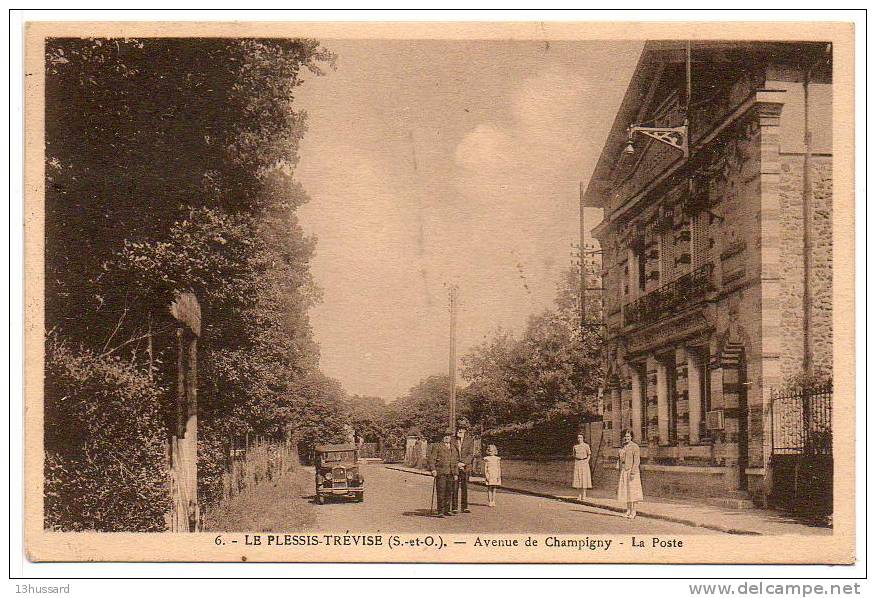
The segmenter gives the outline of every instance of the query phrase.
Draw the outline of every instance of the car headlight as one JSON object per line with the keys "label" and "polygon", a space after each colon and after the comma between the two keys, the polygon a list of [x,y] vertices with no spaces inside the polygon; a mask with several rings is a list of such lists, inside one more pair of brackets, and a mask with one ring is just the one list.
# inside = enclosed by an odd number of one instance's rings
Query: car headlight
{"label": "car headlight", "polygon": [[325,479],[328,480],[332,480],[332,476],[331,472],[327,472],[325,475]]}

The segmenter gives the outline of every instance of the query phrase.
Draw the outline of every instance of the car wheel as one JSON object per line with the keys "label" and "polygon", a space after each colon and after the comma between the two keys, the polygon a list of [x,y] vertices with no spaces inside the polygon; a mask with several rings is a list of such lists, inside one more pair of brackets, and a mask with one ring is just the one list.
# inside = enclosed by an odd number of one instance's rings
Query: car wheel
{"label": "car wheel", "polygon": [[364,501],[364,491],[363,493],[359,493],[356,499],[356,502],[360,502],[360,503]]}
{"label": "car wheel", "polygon": [[316,501],[318,505],[322,505],[325,504],[325,497],[321,495],[317,494],[316,499]]}

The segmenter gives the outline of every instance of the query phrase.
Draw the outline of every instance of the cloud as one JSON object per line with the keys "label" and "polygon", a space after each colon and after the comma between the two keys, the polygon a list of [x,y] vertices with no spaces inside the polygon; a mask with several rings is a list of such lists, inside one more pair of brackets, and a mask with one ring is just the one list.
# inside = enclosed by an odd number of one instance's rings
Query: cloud
{"label": "cloud", "polygon": [[[553,68],[519,81],[501,103],[509,109],[478,123],[466,133],[454,149],[454,185],[466,204],[468,239],[455,239],[453,246],[470,248],[468,271],[496,275],[487,281],[471,279],[464,282],[469,289],[477,288],[478,299],[486,304],[513,303],[515,307],[500,315],[493,311],[490,318],[507,326],[524,321],[528,306],[550,304],[555,292],[553,283],[567,263],[568,242],[577,238],[577,186],[584,167],[582,139],[594,114],[593,100],[588,94],[589,83],[584,77],[564,68]],[[480,330],[489,324],[484,321],[473,327]]]}
{"label": "cloud", "polygon": [[582,137],[586,134],[589,98],[587,81],[571,72],[555,68],[535,75],[520,82],[510,95],[511,119],[478,123],[459,143],[455,152],[456,165],[462,171],[456,182],[460,192],[471,200],[481,203],[531,202],[534,198],[560,193],[574,193],[576,184],[574,178],[580,158]]}
{"label": "cloud", "polygon": [[494,175],[503,172],[513,165],[515,139],[512,131],[505,128],[490,124],[482,123],[464,137],[457,147],[455,153],[455,159],[457,164],[466,170]]}

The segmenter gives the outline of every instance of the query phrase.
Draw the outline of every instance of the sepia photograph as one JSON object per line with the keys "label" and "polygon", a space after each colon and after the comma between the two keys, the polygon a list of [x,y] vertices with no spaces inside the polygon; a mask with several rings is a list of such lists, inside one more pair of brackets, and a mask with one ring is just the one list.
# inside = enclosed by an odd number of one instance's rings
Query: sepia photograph
{"label": "sepia photograph", "polygon": [[30,23],[26,31],[26,355],[26,550],[30,561],[197,561],[854,563],[854,342],[852,137],[853,27],[846,23],[560,24]]}

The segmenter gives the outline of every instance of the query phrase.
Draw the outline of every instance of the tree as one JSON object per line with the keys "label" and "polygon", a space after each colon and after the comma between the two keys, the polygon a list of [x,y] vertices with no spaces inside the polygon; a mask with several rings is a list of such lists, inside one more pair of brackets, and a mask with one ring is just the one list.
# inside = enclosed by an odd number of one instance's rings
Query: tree
{"label": "tree", "polygon": [[512,394],[511,382],[515,377],[513,357],[517,348],[517,342],[510,332],[499,330],[488,339],[461,358],[461,369],[462,377],[470,382],[463,392],[470,407],[472,420],[487,428],[514,420],[516,403]]}
{"label": "tree", "polygon": [[[387,405],[387,433],[395,447],[403,444],[404,438],[414,429],[431,441],[442,436],[449,425],[449,377],[445,375],[433,375],[422,380],[407,393]],[[468,406],[465,396],[458,390],[456,411],[459,416],[468,415]]]}
{"label": "tree", "polygon": [[341,384],[336,380],[329,378],[318,372],[313,372],[309,377],[304,379],[298,389],[293,389],[281,398],[288,411],[287,422],[293,432],[301,454],[308,452],[317,444],[346,442],[345,426],[349,425],[349,420],[345,407],[347,396]]}
{"label": "tree", "polygon": [[[186,219],[193,208],[217,209],[231,214],[252,213],[290,197],[277,196],[274,181],[296,165],[298,143],[305,130],[306,114],[290,109],[301,68],[319,72],[319,64],[334,58],[314,40],[180,39],[63,39],[48,40],[46,48],[46,317],[50,325],[94,343],[104,343],[127,306],[131,310],[130,291],[123,281],[107,281],[107,270],[126,241],[163,240],[174,225]],[[126,318],[125,326],[137,320]]]}
{"label": "tree", "polygon": [[[505,331],[499,331],[462,358],[462,376],[470,382],[465,392],[469,400],[472,417],[488,429],[514,424],[525,425],[549,417],[579,417],[596,412],[596,394],[602,376],[601,355],[602,345],[597,326],[583,326],[579,307],[580,273],[572,269],[565,276],[559,288],[555,308],[530,317],[521,336],[517,338]],[[592,308],[589,318],[599,318],[598,310]]]}
{"label": "tree", "polygon": [[384,442],[387,437],[386,421],[388,410],[387,405],[381,397],[354,395],[347,400],[346,407],[350,423],[357,434],[364,438],[364,442]]}
{"label": "tree", "polygon": [[[308,310],[320,297],[309,271],[315,242],[304,235],[294,211],[309,198],[293,177],[299,142],[306,131],[306,114],[294,108],[294,96],[303,70],[319,74],[324,65],[333,65],[334,56],[314,40],[189,38],[185,39],[51,39],[46,47],[46,324],[53,334],[102,357],[121,359],[142,370],[167,399],[173,386],[173,344],[152,326],[157,313],[165,311],[174,291],[194,290],[202,306],[203,326],[199,345],[201,462],[211,484],[216,482],[216,463],[223,459],[221,440],[248,433],[281,434],[295,428],[302,437],[312,437],[318,427],[333,433],[343,393],[318,374],[318,348],[309,329]],[[303,390],[302,382],[310,380],[320,391]]]}

